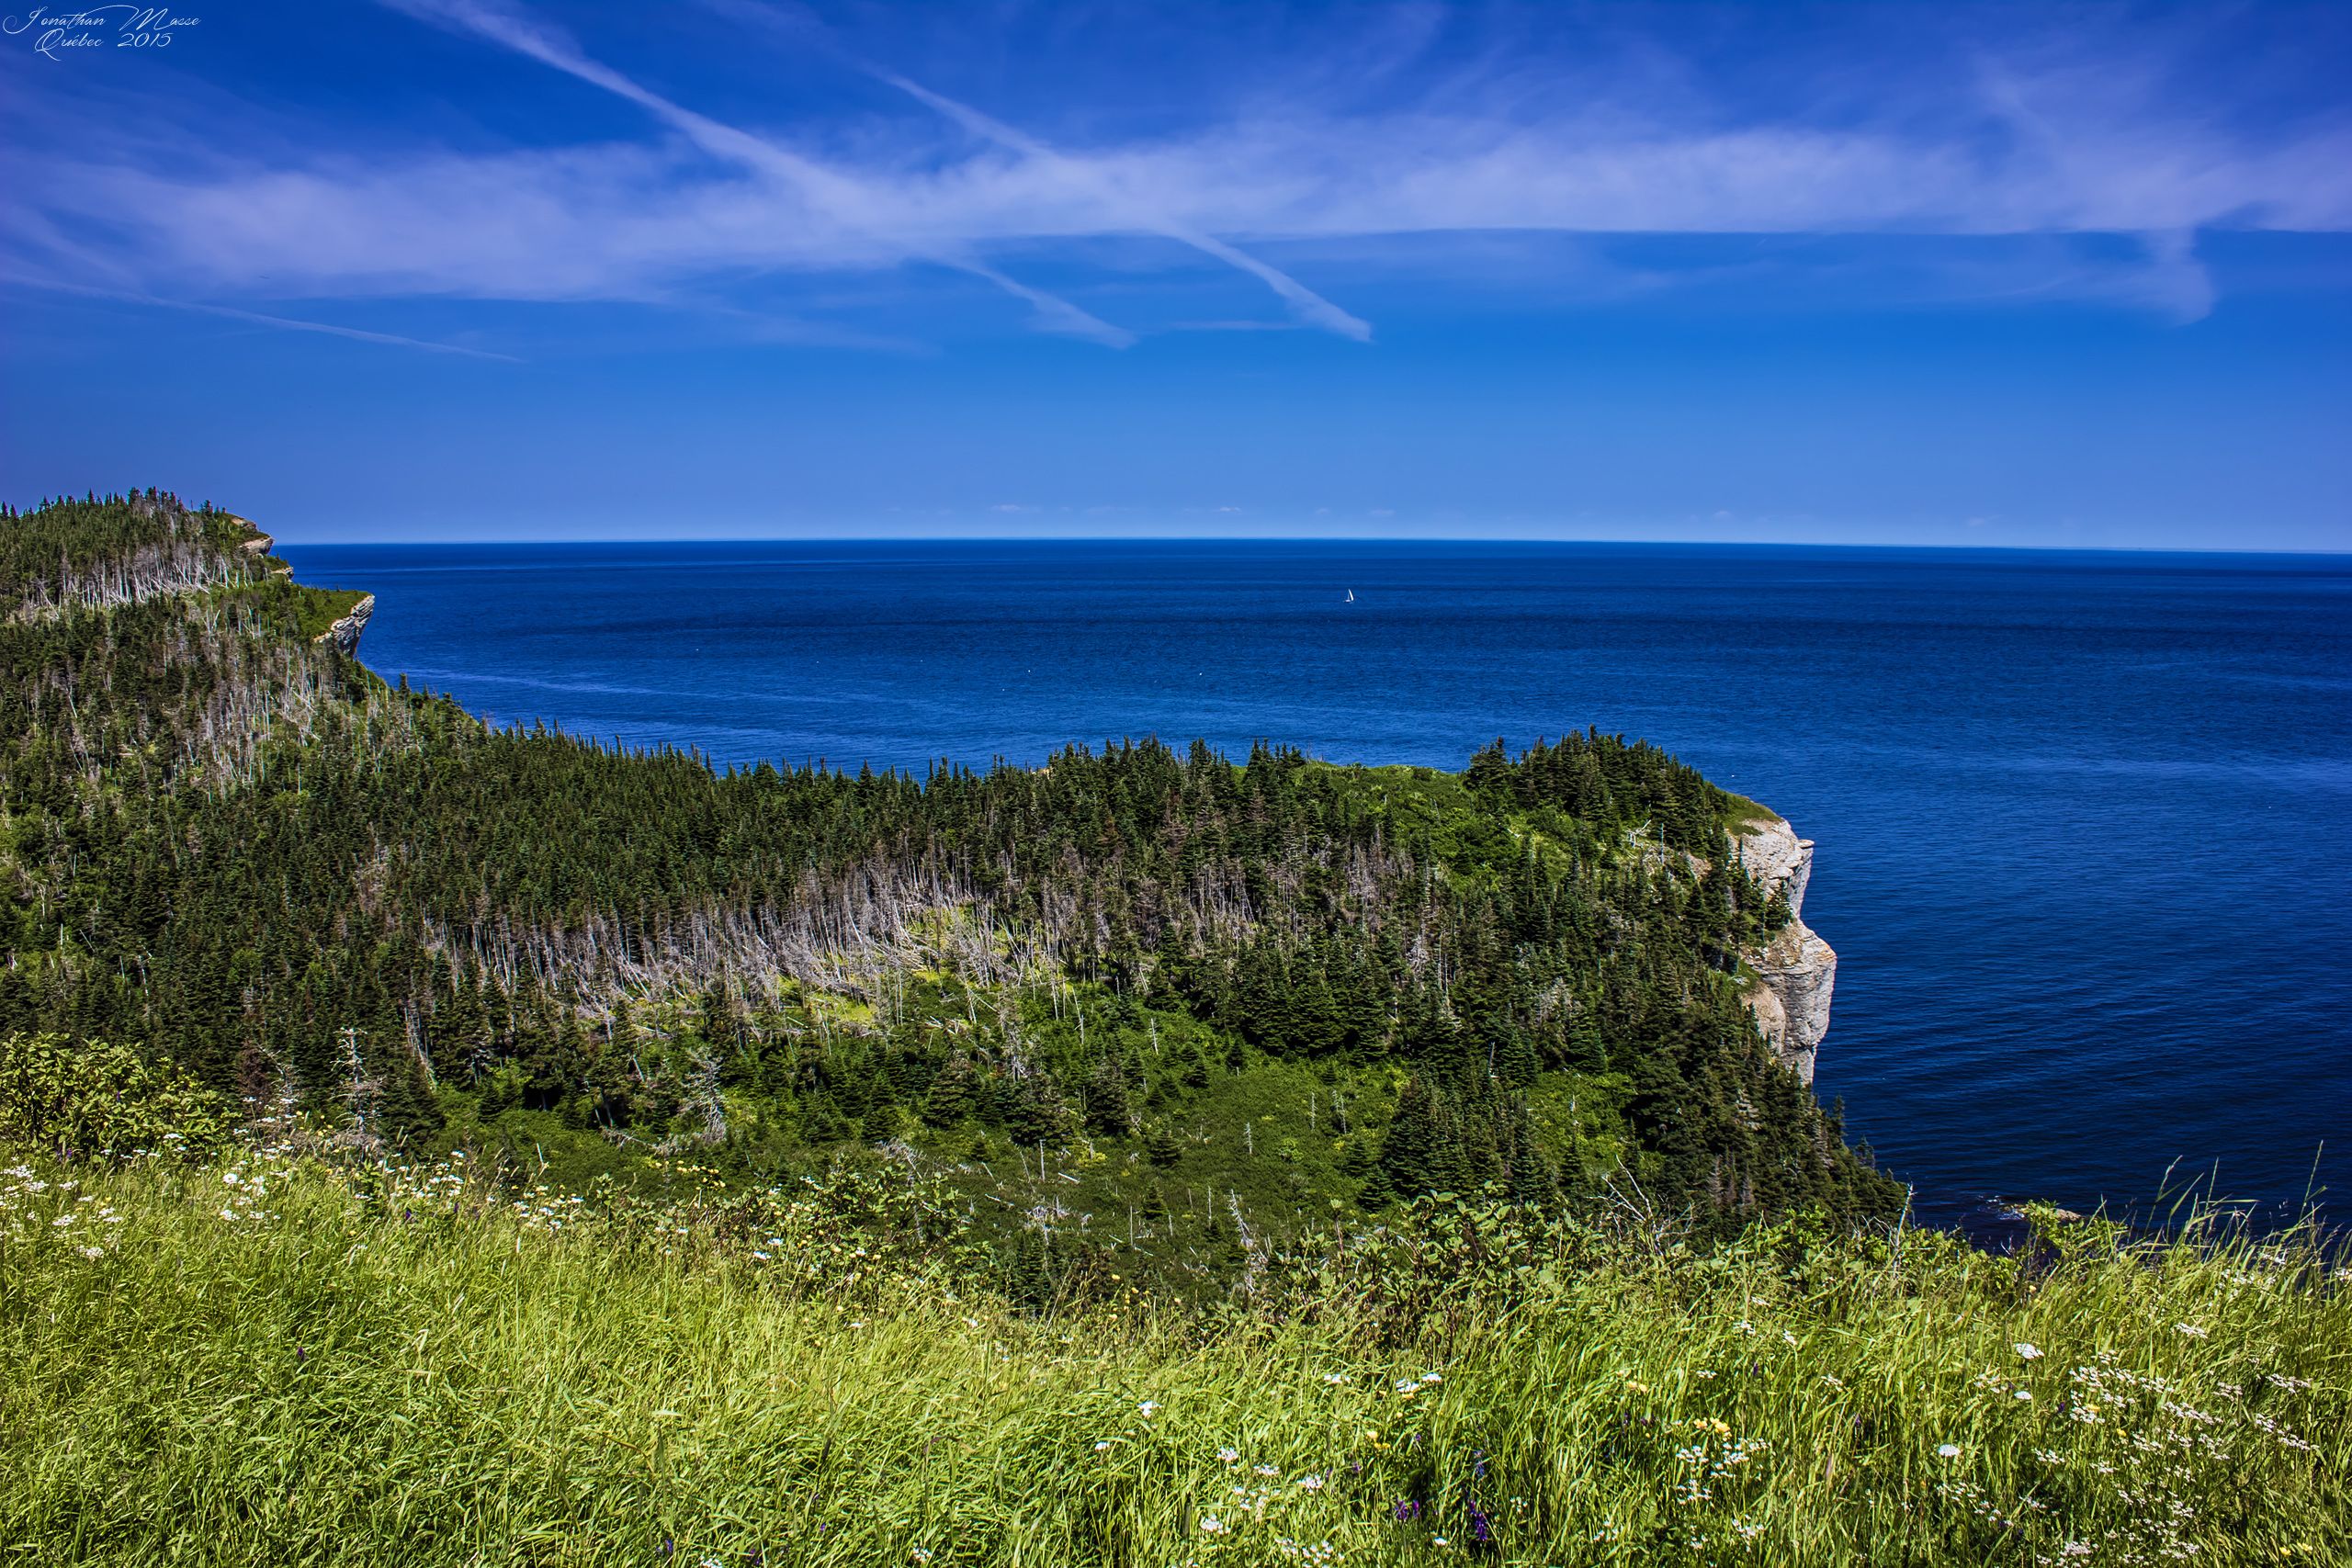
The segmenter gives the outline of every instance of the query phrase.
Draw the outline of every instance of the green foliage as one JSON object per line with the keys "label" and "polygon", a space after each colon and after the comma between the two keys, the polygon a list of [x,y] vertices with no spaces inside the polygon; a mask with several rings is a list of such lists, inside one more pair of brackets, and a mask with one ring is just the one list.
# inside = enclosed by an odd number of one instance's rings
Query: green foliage
{"label": "green foliage", "polygon": [[209,506],[190,512],[169,495],[152,490],[126,496],[60,498],[28,513],[0,510],[0,604],[45,605],[125,602],[130,598],[187,586],[171,571],[209,565],[229,581],[250,581],[260,576],[260,558],[233,558],[254,532],[243,520]]}
{"label": "green foliage", "polygon": [[894,1168],[859,1168],[745,1193],[689,1159],[662,1162],[670,1195],[565,1194],[481,1157],[332,1166],[276,1145],[201,1168],[52,1167],[0,1148],[0,1356],[11,1372],[0,1422],[0,1536],[53,1562],[1016,1564],[1332,1562],[1840,1565],[2335,1562],[2352,1524],[2352,1292],[2309,1230],[2256,1244],[2199,1217],[2176,1237],[2062,1258],[1993,1257],[1931,1232],[1866,1233],[1810,1210],[1702,1250],[1673,1222],[1633,1210],[1577,1217],[1478,1198],[1404,1204],[1386,1225],[1334,1224],[1213,1307],[1180,1314],[1040,1236],[1012,1260],[971,1247],[953,1196]]}
{"label": "green foliage", "polygon": [[[1725,833],[1758,812],[1652,748],[1592,732],[1474,757],[1464,774],[1121,742],[984,773],[735,770],[481,724],[446,701],[389,686],[311,639],[351,602],[288,581],[240,519],[153,492],[0,513],[0,1538],[58,1562],[1082,1563],[1495,1560],[1564,1564],[2324,1562],[2352,1529],[2352,1292],[2310,1230],[2255,1245],[2202,1215],[2165,1242],[2037,1209],[2032,1247],[2007,1258],[1883,1224],[1898,1197],[1758,1038],[1738,999],[1740,953],[1789,918],[1730,861]],[[222,1138],[233,1095],[297,1102],[281,1142],[187,1163]]]}
{"label": "green foliage", "polygon": [[209,1153],[236,1124],[232,1105],[165,1062],[146,1060],[133,1049],[114,1043],[68,1040],[61,1035],[11,1033],[0,1038],[0,1137],[40,1147],[66,1158],[121,1158],[149,1153],[197,1157]]}
{"label": "green foliage", "polygon": [[614,750],[542,729],[493,731],[445,699],[390,687],[311,638],[351,602],[277,576],[239,520],[151,493],[0,515],[12,604],[0,629],[0,1029],[124,1043],[231,1097],[295,1096],[311,1116],[413,1150],[477,1134],[584,1172],[690,1150],[746,1183],[822,1167],[855,1146],[905,1145],[994,1213],[1051,1208],[1019,1170],[1079,1215],[1118,1214],[1120,1259],[1198,1281],[1209,1260],[1348,1208],[1492,1181],[1517,1195],[1590,1201],[1619,1170],[1720,1234],[1798,1203],[1851,1217],[1892,1214],[1900,1201],[1760,1042],[1738,994],[1738,960],[1774,912],[1728,858],[1723,827],[1741,805],[1653,747],[1592,732],[1474,757],[1467,773],[1330,767],[1266,746],[1239,761],[1144,740],[1062,750],[1044,768],[891,773],[715,769],[698,755]]}
{"label": "green foliage", "polygon": [[307,640],[315,639],[326,634],[336,621],[347,614],[366,596],[362,592],[348,590],[328,590],[294,585],[294,597],[298,611],[295,626],[296,635]]}

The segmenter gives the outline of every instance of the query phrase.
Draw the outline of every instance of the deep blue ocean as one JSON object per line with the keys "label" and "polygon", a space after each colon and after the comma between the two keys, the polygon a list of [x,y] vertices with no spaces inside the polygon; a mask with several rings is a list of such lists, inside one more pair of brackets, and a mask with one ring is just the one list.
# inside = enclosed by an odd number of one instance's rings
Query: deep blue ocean
{"label": "deep blue ocean", "polygon": [[2352,1178],[2352,558],[1638,546],[925,542],[284,547],[302,581],[377,593],[362,659],[503,721],[540,719],[635,746],[698,747],[719,763],[815,759],[922,770],[931,759],[1035,763],[1064,743],[1148,735],[1240,750],[1261,737],[1335,760],[1463,766],[1475,747],[1594,726],[1649,739],[1787,816],[1819,846],[1804,915],[1841,955],[1818,1083],[1933,1220],[1974,1223],[2024,1196],[2148,1213],[2190,1178],[2277,1208]]}

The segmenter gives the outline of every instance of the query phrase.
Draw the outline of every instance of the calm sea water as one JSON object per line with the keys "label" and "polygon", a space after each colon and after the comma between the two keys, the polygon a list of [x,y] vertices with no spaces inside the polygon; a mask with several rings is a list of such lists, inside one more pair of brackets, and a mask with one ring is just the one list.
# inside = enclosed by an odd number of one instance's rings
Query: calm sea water
{"label": "calm sea water", "polygon": [[1774,806],[1820,845],[1805,915],[1841,953],[1834,1014],[1817,1080],[1934,1218],[1966,1221],[2020,1196],[2147,1207],[2193,1172],[2228,1194],[2285,1206],[2352,1173],[2352,558],[1664,547],[1056,542],[287,547],[303,580],[378,593],[363,658],[502,720],[542,718],[604,738],[699,747],[718,761],[812,759],[920,770],[931,758],[1035,763],[1062,743],[1150,734],[1239,750],[1264,737],[1331,759],[1462,766],[1476,745],[1595,726],[1656,740],[1721,783]]}

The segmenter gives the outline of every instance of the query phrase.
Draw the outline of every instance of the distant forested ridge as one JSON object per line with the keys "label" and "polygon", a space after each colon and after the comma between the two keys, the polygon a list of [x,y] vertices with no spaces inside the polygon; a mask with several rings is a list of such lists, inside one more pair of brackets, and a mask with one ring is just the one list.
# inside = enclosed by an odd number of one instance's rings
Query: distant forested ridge
{"label": "distant forested ridge", "polygon": [[1042,1223],[1115,1228],[1126,1246],[1198,1252],[1336,1208],[1489,1184],[1525,1200],[1574,1201],[1614,1184],[1724,1225],[1801,1204],[1880,1214],[1899,1199],[1766,1046],[1740,999],[1741,955],[1788,917],[1737,866],[1725,834],[1741,804],[1653,747],[1589,731],[1510,755],[1498,740],[1462,772],[1333,766],[1263,745],[1241,761],[1148,740],[1071,747],[1040,768],[934,766],[924,775],[712,765],[694,753],[614,750],[546,728],[492,729],[449,701],[387,683],[319,637],[357,597],[300,586],[243,519],[151,491],[0,513],[0,1030],[131,1043],[254,1102],[290,1100],[389,1143],[500,1135],[536,1150],[702,1152],[713,1168],[771,1172],[876,1145],[964,1174],[975,1196],[1036,1217],[1043,1200],[1008,1179],[1059,1181]]}

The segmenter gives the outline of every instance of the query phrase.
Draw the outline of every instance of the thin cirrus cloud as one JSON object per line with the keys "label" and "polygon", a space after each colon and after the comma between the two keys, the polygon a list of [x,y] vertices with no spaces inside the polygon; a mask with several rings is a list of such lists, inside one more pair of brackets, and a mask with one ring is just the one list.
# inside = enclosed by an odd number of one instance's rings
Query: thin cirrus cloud
{"label": "thin cirrus cloud", "polygon": [[1184,220],[1163,214],[1142,193],[1114,185],[1091,162],[1069,158],[1002,123],[893,73],[877,72],[878,78],[932,107],[988,141],[1011,150],[1056,178],[1070,183],[1121,225],[1170,238],[1260,280],[1276,294],[1304,322],[1360,341],[1370,340],[1370,325],[1311,290],[1293,277]]}
{"label": "thin cirrus cloud", "polygon": [[[640,107],[712,158],[739,166],[758,178],[763,187],[788,197],[792,213],[821,217],[834,231],[854,234],[865,225],[865,191],[855,178],[779,143],[687,109],[582,53],[562,36],[514,12],[469,0],[387,0],[393,7],[476,34]],[[1125,347],[1134,336],[1052,294],[1020,282],[990,265],[951,250],[923,249],[901,233],[905,259],[933,260],[967,272],[1027,302],[1038,327]]]}
{"label": "thin cirrus cloud", "polygon": [[[234,310],[280,299],[715,301],[720,313],[753,317],[744,281],[871,276],[928,265],[979,280],[1024,304],[1033,328],[1122,347],[1146,330],[1292,326],[1367,340],[1373,326],[1345,302],[1348,279],[1401,253],[1435,283],[1478,254],[1480,236],[1754,235],[2042,241],[2080,234],[2136,236],[2136,262],[2069,263],[1986,289],[1986,296],[2098,292],[2173,319],[2196,319],[2213,300],[2194,237],[2204,229],[2352,231],[2352,128],[2339,111],[2247,129],[2244,115],[2179,107],[2157,74],[1986,58],[1923,109],[1902,82],[1834,116],[1740,114],[1690,92],[1639,98],[1528,89],[1531,63],[1495,68],[1491,92],[1456,73],[1398,72],[1379,101],[1214,99],[1183,126],[1130,137],[1036,134],[895,70],[840,57],[899,95],[907,116],[843,138],[751,129],[655,91],[527,11],[482,0],[384,0],[393,10],[571,77],[644,113],[643,135],[536,147],[254,152],[214,144],[194,161],[60,156],[33,164],[5,231],[15,273],[103,274],[126,293]],[[1282,313],[1261,324],[1189,304],[1156,324],[1123,324],[1071,299],[1069,277],[1107,241],[1159,246],[1139,267],[1175,276],[1211,262],[1271,291]],[[775,340],[903,345],[903,333],[786,321],[762,335]]]}

